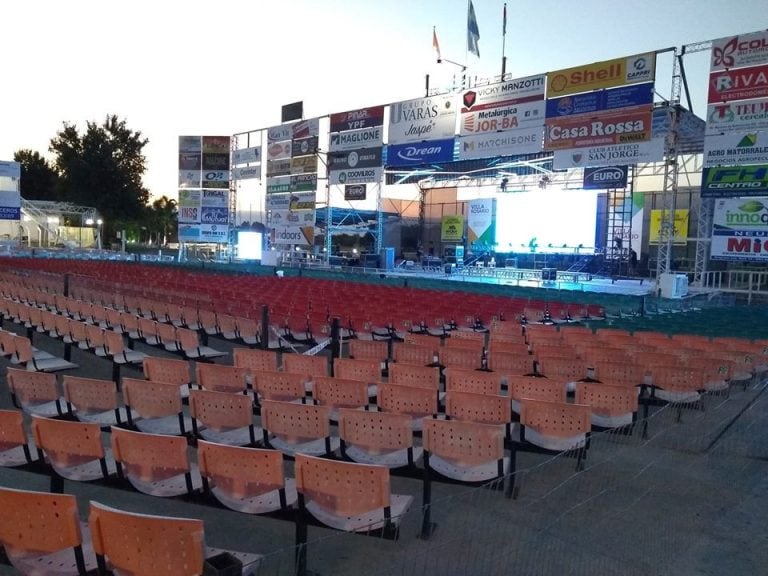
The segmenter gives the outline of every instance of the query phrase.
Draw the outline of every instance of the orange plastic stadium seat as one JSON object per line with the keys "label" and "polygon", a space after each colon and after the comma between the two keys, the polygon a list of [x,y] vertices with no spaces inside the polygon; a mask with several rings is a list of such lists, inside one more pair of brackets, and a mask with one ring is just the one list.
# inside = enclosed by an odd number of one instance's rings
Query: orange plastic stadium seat
{"label": "orange plastic stadium seat", "polygon": [[42,451],[56,473],[63,478],[78,481],[88,481],[108,478],[115,470],[114,461],[107,454],[102,443],[100,425],[95,423],[77,422],[33,416],[31,426],[33,437],[38,451]]}
{"label": "orange plastic stadium seat", "polygon": [[440,386],[440,369],[437,367],[411,364],[395,363],[390,366],[388,377],[388,384],[409,386],[426,388],[432,390],[438,390]]}
{"label": "orange plastic stadium seat", "polygon": [[204,390],[193,390],[190,395],[189,407],[192,420],[193,433],[198,437],[217,443],[241,446],[256,444],[257,439],[253,419],[253,406],[250,398],[246,395]]}
{"label": "orange plastic stadium seat", "polygon": [[566,386],[562,381],[526,376],[516,376],[510,378],[508,385],[509,393],[512,400],[512,410],[516,413],[520,414],[520,401],[523,399],[544,400],[542,401],[565,403],[567,398],[567,391]]}
{"label": "orange plastic stadium seat", "polygon": [[413,430],[420,430],[424,417],[438,414],[438,390],[432,389],[392,384],[387,384],[380,387],[377,400],[378,407],[383,411],[410,416]]}
{"label": "orange plastic stadium seat", "polygon": [[395,363],[412,364],[422,366],[426,366],[434,364],[437,360],[437,352],[439,341],[434,345],[421,345],[405,343],[398,343],[393,345],[393,359]]}
{"label": "orange plastic stadium seat", "polygon": [[368,406],[369,394],[367,382],[323,376],[315,378],[313,388],[313,398],[319,405],[331,407],[330,420],[337,420],[337,412],[339,408],[354,408],[361,409]]}
{"label": "orange plastic stadium seat", "polygon": [[143,372],[146,379],[154,381],[177,385],[183,397],[188,397],[191,386],[190,363],[185,360],[148,356],[143,359]]}
{"label": "orange plastic stadium seat", "polygon": [[135,426],[141,431],[158,434],[183,435],[190,429],[191,423],[182,411],[182,399],[178,385],[171,383],[160,382],[129,378],[122,378],[123,396],[129,425]]}
{"label": "orange plastic stadium seat", "polygon": [[14,405],[28,413],[44,416],[58,416],[63,414],[60,394],[57,384],[56,377],[53,373],[33,372],[8,367],[6,374],[7,381]]}
{"label": "orange plastic stadium seat", "polygon": [[504,425],[506,432],[506,437],[510,439],[512,415],[510,398],[506,396],[486,394],[480,394],[453,390],[449,390],[446,394],[446,416],[453,419],[489,424]]}
{"label": "orange plastic stadium seat", "polygon": [[247,384],[246,380],[247,370],[236,366],[224,365],[198,362],[194,365],[196,376],[196,384],[203,389],[221,392],[244,394],[247,390]]}
{"label": "orange plastic stadium seat", "polygon": [[233,362],[236,367],[245,368],[250,370],[263,371],[276,371],[278,368],[278,359],[276,351],[267,350],[238,348],[233,349]]}
{"label": "orange plastic stadium seat", "polygon": [[295,482],[292,478],[285,478],[282,452],[274,450],[247,448],[218,444],[200,440],[197,445],[198,463],[203,481],[203,487],[226,507],[241,512],[252,514],[263,514],[286,509],[295,504],[297,497]]}
{"label": "orange plastic stadium seat", "polygon": [[119,406],[116,385],[113,381],[67,375],[61,380],[68,411],[81,421],[96,423],[103,426],[121,423],[126,417],[124,409]]}
{"label": "orange plastic stadium seat", "polygon": [[[549,451],[559,452],[576,449],[583,449],[587,447],[589,434],[591,429],[591,407],[586,405],[550,402],[528,399],[520,399],[521,441]],[[581,464],[581,458],[577,465]]]}
{"label": "orange plastic stadium seat", "polygon": [[455,368],[478,369],[483,367],[483,355],[481,350],[476,350],[460,348],[442,348],[440,351],[440,364],[447,368],[455,367]]}
{"label": "orange plastic stadium seat", "polygon": [[101,574],[107,573],[108,565],[115,573],[139,575],[161,574],[165,576],[186,576],[206,573],[204,565],[206,559],[212,559],[226,551],[241,562],[243,574],[256,573],[262,556],[207,547],[205,543],[204,526],[202,520],[131,513],[108,507],[92,501],[90,505],[89,525],[92,533],[93,547]]}
{"label": "orange plastic stadium seat", "polygon": [[495,395],[501,394],[501,377],[498,372],[493,372],[474,370],[470,370],[459,368],[445,368],[446,386],[446,392],[456,391]]}
{"label": "orange plastic stadium seat", "polygon": [[0,508],[3,512],[0,516],[0,540],[11,563],[21,574],[40,574],[83,575],[96,569],[97,563],[90,541],[83,541],[84,527],[79,518],[77,501],[74,495],[55,494],[0,488]]}
{"label": "orange plastic stadium seat", "polygon": [[308,404],[264,400],[262,404],[261,417],[265,445],[281,451],[286,455],[293,456],[300,452],[305,454],[322,455],[328,455],[337,450],[339,446],[339,438],[331,436],[330,417],[330,407]]}
{"label": "orange plastic stadium seat", "polygon": [[13,410],[0,410],[0,466],[5,467],[12,467],[19,466],[32,462],[32,457],[30,451],[29,442],[24,427],[24,418],[21,411]]}
{"label": "orange plastic stadium seat", "polygon": [[408,415],[364,410],[339,409],[339,431],[341,451],[343,456],[359,463],[382,465],[392,469],[412,465],[420,459],[423,451],[421,447],[414,447],[411,419]]}
{"label": "orange plastic stadium seat", "polygon": [[133,487],[140,492],[154,496],[167,497],[189,494],[202,486],[195,464],[190,463],[186,438],[179,436],[171,436],[138,432],[112,427],[111,432],[112,453],[120,476],[127,478]]}
{"label": "orange plastic stadium seat", "polygon": [[588,405],[591,409],[591,421],[593,426],[601,428],[615,428],[632,424],[636,421],[638,406],[638,396],[634,390],[626,386],[601,383],[577,383],[575,398],[576,404]]}
{"label": "orange plastic stadium seat", "polygon": [[257,394],[259,402],[263,400],[285,401],[289,402],[298,401],[303,401],[307,395],[307,387],[305,374],[293,374],[285,372],[267,371],[255,371],[252,376],[253,380],[253,386]]}

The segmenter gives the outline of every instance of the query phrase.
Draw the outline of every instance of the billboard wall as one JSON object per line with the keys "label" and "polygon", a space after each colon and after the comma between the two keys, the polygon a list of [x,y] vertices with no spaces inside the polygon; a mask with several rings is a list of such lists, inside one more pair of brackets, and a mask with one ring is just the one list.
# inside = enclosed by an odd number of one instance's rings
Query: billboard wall
{"label": "billboard wall", "polygon": [[0,220],[20,220],[21,216],[21,203],[20,190],[21,166],[19,162],[5,161],[0,161]]}
{"label": "billboard wall", "polygon": [[768,196],[759,198],[723,198],[715,201],[711,250],[711,258],[715,260],[723,260],[768,263]]}

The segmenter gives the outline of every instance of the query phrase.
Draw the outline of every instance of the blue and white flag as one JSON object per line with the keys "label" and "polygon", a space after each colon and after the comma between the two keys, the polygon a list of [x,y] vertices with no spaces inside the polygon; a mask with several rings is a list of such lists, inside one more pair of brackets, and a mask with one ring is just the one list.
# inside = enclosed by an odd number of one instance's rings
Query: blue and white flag
{"label": "blue and white flag", "polygon": [[479,46],[478,44],[480,37],[478,26],[472,0],[470,0],[468,7],[467,39],[467,50],[480,58]]}

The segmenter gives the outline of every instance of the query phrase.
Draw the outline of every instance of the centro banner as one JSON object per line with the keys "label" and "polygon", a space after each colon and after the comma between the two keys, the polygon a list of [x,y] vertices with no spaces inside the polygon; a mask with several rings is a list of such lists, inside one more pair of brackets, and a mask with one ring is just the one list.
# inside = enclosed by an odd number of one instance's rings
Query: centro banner
{"label": "centro banner", "polygon": [[719,199],[715,202],[711,250],[711,259],[718,260],[768,262],[768,198],[737,198]]}
{"label": "centro banner", "polygon": [[441,223],[441,242],[461,242],[463,238],[464,226],[464,220],[462,215],[449,215],[443,217]]}
{"label": "centro banner", "polygon": [[496,198],[488,198],[486,199],[478,199],[469,201],[469,212],[467,226],[467,233],[469,245],[474,248],[485,250],[491,249],[496,243]]}
{"label": "centro banner", "polygon": [[705,168],[702,175],[701,197],[731,197],[754,196],[764,196],[768,194],[768,164],[760,165]]}

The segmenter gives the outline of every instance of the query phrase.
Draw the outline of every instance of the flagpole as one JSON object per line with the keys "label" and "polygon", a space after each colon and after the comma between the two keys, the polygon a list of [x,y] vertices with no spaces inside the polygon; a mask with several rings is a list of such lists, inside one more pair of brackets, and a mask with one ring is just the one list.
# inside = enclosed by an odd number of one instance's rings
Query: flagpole
{"label": "flagpole", "polygon": [[503,11],[503,27],[502,50],[502,59],[501,80],[504,81],[506,72],[506,62],[505,47],[506,35],[507,13],[507,5],[505,1]]}

